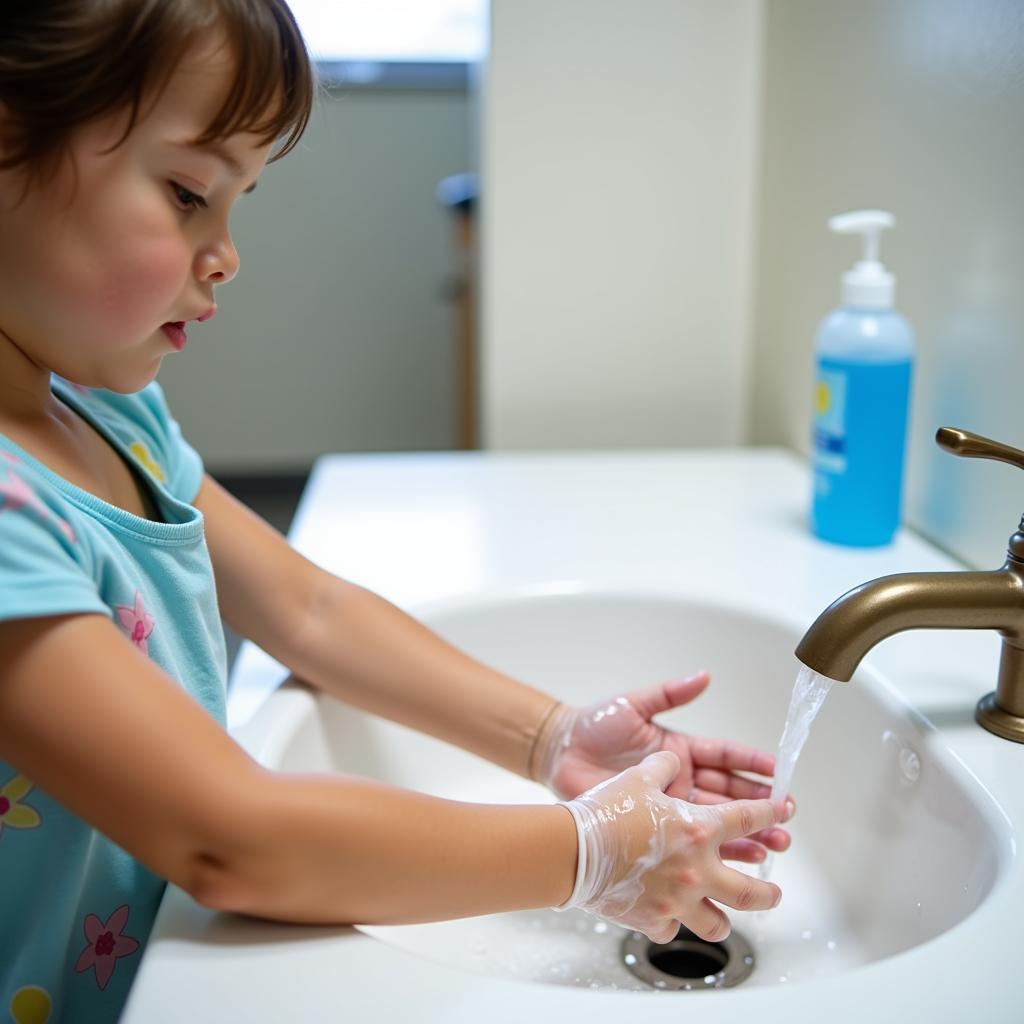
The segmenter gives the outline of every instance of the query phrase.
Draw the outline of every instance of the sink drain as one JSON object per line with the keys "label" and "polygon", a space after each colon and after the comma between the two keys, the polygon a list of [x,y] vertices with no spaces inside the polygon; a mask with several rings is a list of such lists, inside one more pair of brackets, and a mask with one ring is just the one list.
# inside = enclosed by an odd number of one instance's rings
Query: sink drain
{"label": "sink drain", "polygon": [[735,986],[743,982],[752,972],[755,961],[753,949],[748,941],[735,930],[722,942],[709,942],[682,926],[675,938],[667,943],[655,943],[639,932],[632,932],[622,941],[622,954],[625,965],[637,978],[658,989],[695,990]]}

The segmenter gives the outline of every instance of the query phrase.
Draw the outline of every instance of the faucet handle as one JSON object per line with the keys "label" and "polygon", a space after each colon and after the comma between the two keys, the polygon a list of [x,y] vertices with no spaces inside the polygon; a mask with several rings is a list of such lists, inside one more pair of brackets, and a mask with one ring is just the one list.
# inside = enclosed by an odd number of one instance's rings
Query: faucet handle
{"label": "faucet handle", "polygon": [[943,449],[955,455],[963,457],[986,458],[1006,462],[1024,470],[1024,451],[985,437],[958,428],[940,427],[936,434],[936,442]]}

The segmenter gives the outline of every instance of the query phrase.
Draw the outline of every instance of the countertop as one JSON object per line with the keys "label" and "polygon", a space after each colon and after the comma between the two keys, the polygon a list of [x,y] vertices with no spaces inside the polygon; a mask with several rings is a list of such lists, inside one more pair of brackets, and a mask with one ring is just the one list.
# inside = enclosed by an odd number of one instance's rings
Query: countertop
{"label": "countertop", "polygon": [[[614,452],[331,455],[317,460],[289,535],[297,550],[336,574],[375,590],[412,613],[445,599],[546,590],[591,590],[678,594],[751,610],[772,609],[804,629],[835,597],[866,580],[893,572],[958,570],[965,567],[906,528],[885,549],[847,549],[815,540],[805,524],[810,482],[804,461],[778,448]],[[472,994],[486,993],[487,1021],[519,1020],[502,993],[518,983],[458,975],[383,945],[355,930],[291,927],[206,912],[172,887],[167,893],[123,1020],[131,1024],[166,1021],[399,1020],[398,988],[417,1020],[474,1021]],[[943,998],[922,1000],[921,980],[928,945],[846,975],[792,988],[730,992],[729,1013],[701,998],[701,1020],[767,1019],[814,1020],[827,1005],[884,1020],[966,1020],[979,1012],[988,1021],[1017,1021],[1016,970],[1024,942],[1024,924],[1004,901],[1024,894],[1019,858],[1013,858],[1012,879],[965,922],[977,937],[970,960],[957,965],[957,974],[932,978]],[[879,644],[867,658],[937,729],[939,737],[991,793],[1019,832],[1024,819],[1024,746],[993,737],[972,722],[975,702],[994,687],[1000,639],[990,632],[928,630],[902,634]],[[244,645],[234,668],[229,698],[229,728],[239,728],[288,673],[253,644]],[[594,993],[586,1020],[624,1020],[640,1009],[628,994]],[[549,1018],[578,1019],[580,993],[545,985]],[[1006,509],[1006,536],[993,536],[991,569],[1000,566],[1020,509]],[[395,966],[393,986],[358,982]],[[331,975],[334,997],[324,1000],[325,974]]]}

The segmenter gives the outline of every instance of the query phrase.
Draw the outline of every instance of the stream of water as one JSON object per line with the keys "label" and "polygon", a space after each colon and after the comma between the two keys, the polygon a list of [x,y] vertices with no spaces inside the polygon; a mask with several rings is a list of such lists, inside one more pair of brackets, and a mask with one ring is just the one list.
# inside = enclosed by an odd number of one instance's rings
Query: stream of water
{"label": "stream of water", "polygon": [[[819,674],[805,666],[801,666],[792,692],[786,720],[777,753],[776,766],[771,795],[772,801],[781,800],[789,795],[797,761],[808,737],[811,726],[835,681]],[[768,879],[771,873],[774,855],[770,852],[761,866],[759,874],[761,879]]]}

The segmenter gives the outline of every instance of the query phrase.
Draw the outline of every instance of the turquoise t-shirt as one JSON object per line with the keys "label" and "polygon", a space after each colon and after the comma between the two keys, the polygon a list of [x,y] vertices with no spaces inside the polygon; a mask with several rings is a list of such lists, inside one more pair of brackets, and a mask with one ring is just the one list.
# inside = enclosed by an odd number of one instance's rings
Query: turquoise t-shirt
{"label": "turquoise t-shirt", "polygon": [[[226,650],[202,516],[192,505],[204,474],[200,457],[183,439],[156,382],[133,396],[79,388],[54,376],[52,391],[97,429],[131,465],[137,466],[164,523],[141,519],[67,482],[0,433],[0,620],[77,612],[102,613],[222,724],[225,720]],[[66,1021],[82,1024],[116,1021],[126,1000],[166,884],[118,846],[67,810],[12,766],[0,760],[0,1019],[18,1022]]]}

